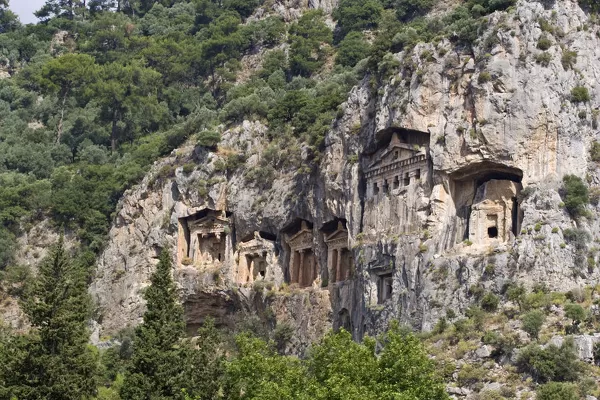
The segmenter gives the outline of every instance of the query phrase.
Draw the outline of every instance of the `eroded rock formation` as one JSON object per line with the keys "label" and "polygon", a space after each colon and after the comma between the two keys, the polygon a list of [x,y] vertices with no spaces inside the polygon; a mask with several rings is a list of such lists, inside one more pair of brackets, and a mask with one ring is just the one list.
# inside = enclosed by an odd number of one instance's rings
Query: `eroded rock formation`
{"label": "eroded rock formation", "polygon": [[[588,156],[591,142],[599,137],[592,111],[600,107],[600,39],[593,30],[581,30],[589,19],[574,1],[555,2],[546,9],[542,3],[521,1],[513,11],[493,13],[485,37],[491,37],[492,48],[475,48],[475,55],[455,51],[451,42],[418,45],[413,52],[393,55],[401,65],[413,65],[414,71],[395,74],[372,91],[369,77],[355,87],[326,137],[321,163],[310,175],[280,171],[267,189],[248,183],[243,172],[257,166],[267,144],[264,125],[248,121],[225,132],[220,146],[229,153],[249,151],[246,163],[231,173],[215,167],[226,153],[191,147],[182,148],[157,164],[150,175],[122,199],[108,246],[99,261],[98,272],[91,289],[100,310],[102,329],[109,334],[138,321],[144,309],[141,297],[161,246],[172,249],[189,327],[196,327],[209,314],[226,323],[225,316],[271,306],[278,320],[291,324],[298,333],[289,347],[298,353],[329,328],[345,327],[357,337],[383,330],[392,318],[428,330],[449,308],[460,313],[471,303],[468,288],[475,284],[498,293],[506,283],[517,280],[530,286],[543,281],[552,289],[565,291],[600,279],[598,268],[585,268],[577,263],[577,249],[565,241],[562,230],[576,226],[560,202],[559,188],[562,175],[573,173],[599,185],[600,175]],[[559,45],[548,50],[553,57],[548,67],[535,63],[536,44],[542,32],[537,21],[541,18],[551,19],[563,33],[562,41],[578,52],[576,71],[561,66]],[[193,173],[185,174],[180,166],[170,179],[154,179],[161,167],[192,161],[199,165]],[[584,84],[592,95],[591,103],[569,102],[570,90]],[[600,227],[595,217],[581,221],[579,227],[597,236]],[[271,300],[256,296],[259,281],[272,284]],[[427,61],[419,55],[427,50],[435,61]],[[490,74],[490,80],[477,79],[482,72]],[[494,265],[493,274],[486,272],[486,265]],[[199,211],[215,210],[201,217]]]}

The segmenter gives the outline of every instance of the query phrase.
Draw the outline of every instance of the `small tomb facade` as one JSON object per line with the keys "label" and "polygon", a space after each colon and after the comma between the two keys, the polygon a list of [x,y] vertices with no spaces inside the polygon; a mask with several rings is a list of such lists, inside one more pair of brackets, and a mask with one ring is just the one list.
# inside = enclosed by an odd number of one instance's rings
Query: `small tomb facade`
{"label": "small tomb facade", "polygon": [[471,242],[476,245],[488,245],[507,241],[516,234],[518,228],[516,225],[518,220],[517,215],[518,209],[517,196],[520,190],[520,184],[509,180],[498,180],[492,179],[482,184],[478,187],[474,198],[469,217],[469,224],[468,235]]}
{"label": "small tomb facade", "polygon": [[262,280],[271,281],[275,279],[272,267],[276,262],[275,255],[275,245],[273,239],[270,235],[260,232],[254,232],[252,237],[242,241],[238,246],[237,257],[238,262],[237,267],[237,275],[236,279],[239,284],[251,283]]}
{"label": "small tomb facade", "polygon": [[286,242],[290,250],[289,275],[291,284],[297,284],[301,287],[306,287],[311,286],[314,281],[318,276],[318,265],[313,248],[313,232],[306,221],[302,220],[299,229],[288,235]]}
{"label": "small tomb facade", "polygon": [[[343,221],[338,219],[335,230],[332,232],[326,228],[328,224],[325,224],[324,231],[324,240],[328,249],[328,256],[327,260],[330,280],[332,283],[345,281],[351,278],[354,267],[353,257],[352,253],[349,249],[348,242],[348,232]],[[334,225],[337,221],[333,221]]]}
{"label": "small tomb facade", "polygon": [[384,132],[380,135],[382,143],[389,142],[377,151],[370,157],[371,161],[365,172],[367,184],[367,198],[377,198],[382,195],[386,195],[394,191],[420,183],[427,171],[428,165],[427,159],[429,140],[429,133],[396,129],[398,130]]}
{"label": "small tomb facade", "polygon": [[377,290],[378,292],[378,304],[382,304],[392,297],[393,291],[393,274],[391,273],[378,274]]}
{"label": "small tomb facade", "polygon": [[229,219],[225,211],[219,211],[206,209],[179,220],[178,262],[183,265],[193,265],[198,267],[211,265],[216,266],[220,265],[226,261],[231,248],[230,231],[231,233],[230,223]]}

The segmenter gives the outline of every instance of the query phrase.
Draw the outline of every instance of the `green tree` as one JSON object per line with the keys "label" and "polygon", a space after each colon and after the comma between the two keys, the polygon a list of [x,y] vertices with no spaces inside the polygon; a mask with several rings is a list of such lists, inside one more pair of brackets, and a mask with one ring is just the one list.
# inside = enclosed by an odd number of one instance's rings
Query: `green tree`
{"label": "green tree", "polygon": [[538,335],[543,324],[545,322],[546,316],[544,312],[540,310],[533,310],[525,314],[522,318],[522,322],[523,330],[529,334],[532,338],[537,339]]}
{"label": "green tree", "polygon": [[36,279],[26,291],[21,304],[33,328],[30,334],[13,339],[11,352],[2,362],[6,364],[0,371],[0,380],[5,394],[21,399],[51,399],[64,400],[87,399],[92,397],[96,390],[95,378],[97,361],[87,345],[89,335],[87,324],[91,309],[91,304],[87,289],[87,275],[81,266],[69,262],[62,236],[50,256],[40,267]]}
{"label": "green tree", "polygon": [[143,67],[137,63],[126,64],[118,63],[112,63],[103,66],[100,70],[98,81],[88,87],[88,96],[96,100],[101,107],[100,119],[110,125],[110,139],[112,152],[116,151],[119,138],[127,132],[136,131],[145,127],[150,129],[153,123],[159,122],[165,112],[158,102],[157,94],[160,83],[160,74],[151,69]]}
{"label": "green tree", "polygon": [[537,391],[537,400],[579,400],[580,398],[578,389],[577,385],[568,383],[551,382],[541,386]]}
{"label": "green tree", "polygon": [[583,370],[583,366],[578,357],[572,337],[566,337],[560,347],[551,344],[544,348],[532,344],[520,350],[516,363],[519,371],[530,374],[535,381],[541,383],[545,383],[551,381],[576,381]]}
{"label": "green tree", "polygon": [[97,69],[93,57],[83,54],[77,54],[69,53],[52,59],[43,66],[40,74],[38,83],[45,94],[52,94],[58,96],[60,103],[60,116],[57,127],[57,143],[61,140],[63,129],[63,124],[67,100],[73,91],[94,80]]}
{"label": "green tree", "polygon": [[8,8],[9,4],[8,0],[0,0],[0,34],[13,31],[20,26],[19,20],[16,14],[9,9]]}
{"label": "green tree", "polygon": [[311,396],[311,392],[314,392],[314,386],[305,368],[298,359],[278,355],[273,347],[258,338],[246,334],[236,336],[236,344],[237,354],[235,358],[226,364],[225,398],[232,400],[255,399],[274,400],[278,399],[285,400],[306,400],[316,398]]}
{"label": "green tree", "polygon": [[345,37],[350,31],[361,31],[365,29],[371,29],[376,27],[382,13],[383,7],[379,1],[375,0],[341,0],[337,8],[333,13],[333,17],[337,20],[341,38]]}
{"label": "green tree", "polygon": [[290,27],[290,70],[292,74],[307,77],[317,70],[324,64],[327,53],[325,45],[331,44],[333,39],[331,30],[327,26],[324,21],[324,15],[321,10],[306,12],[298,21]]}
{"label": "green tree", "polygon": [[422,16],[428,13],[432,7],[436,4],[437,0],[397,0],[395,4],[395,8],[398,19],[405,22],[413,19],[419,16]]}
{"label": "green tree", "polygon": [[225,371],[226,362],[224,341],[221,332],[215,327],[215,321],[211,318],[207,318],[196,334],[193,340],[187,342],[186,360],[185,365],[186,369],[185,374],[186,378],[187,392],[197,400],[211,400],[219,398],[225,379]]}
{"label": "green tree", "polygon": [[43,20],[48,20],[54,17],[65,17],[69,19],[73,19],[75,15],[77,10],[83,8],[85,3],[85,0],[46,0],[46,2],[41,9],[35,12],[35,16]]}
{"label": "green tree", "polygon": [[392,392],[388,399],[444,400],[449,398],[444,385],[435,372],[435,366],[428,356],[421,341],[413,335],[404,333],[398,324],[394,322],[384,338],[384,349],[378,359],[380,382],[383,388]]}
{"label": "green tree", "polygon": [[137,328],[133,348],[133,355],[130,366],[126,372],[124,384],[121,390],[121,396],[124,400],[145,399],[173,399],[182,398],[183,378],[185,367],[183,362],[185,355],[182,345],[182,340],[185,326],[183,318],[183,309],[179,303],[176,287],[171,275],[172,267],[169,253],[164,249],[160,256],[160,260],[151,278],[151,284],[144,293],[144,297],[147,302],[147,309],[143,317],[143,321]]}
{"label": "green tree", "polygon": [[339,44],[336,59],[336,63],[340,64],[340,65],[353,67],[361,60],[368,57],[370,46],[361,32],[350,32]]}
{"label": "green tree", "polygon": [[563,178],[563,197],[565,206],[569,212],[574,217],[578,217],[586,214],[586,210],[585,208],[589,202],[589,189],[582,179],[574,175],[565,175]]}
{"label": "green tree", "polygon": [[585,310],[580,304],[569,303],[564,306],[565,316],[573,321],[569,333],[578,333],[579,329],[579,324],[586,318],[586,314]]}

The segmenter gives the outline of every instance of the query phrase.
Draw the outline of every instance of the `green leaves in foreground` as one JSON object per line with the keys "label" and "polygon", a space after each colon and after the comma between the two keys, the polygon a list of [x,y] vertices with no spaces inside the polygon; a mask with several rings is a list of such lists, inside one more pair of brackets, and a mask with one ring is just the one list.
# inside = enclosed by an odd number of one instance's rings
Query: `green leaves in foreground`
{"label": "green leaves in foreground", "polygon": [[95,377],[97,361],[94,354],[87,346],[89,335],[87,328],[87,322],[90,315],[90,299],[87,293],[86,276],[81,267],[70,262],[61,238],[51,255],[40,267],[36,279],[26,291],[22,306],[32,326],[32,330],[28,335],[3,337],[0,333],[0,398],[17,398],[21,400],[38,399],[75,400],[90,398],[96,391]]}
{"label": "green leaves in foreground", "polygon": [[343,330],[338,333],[331,332],[317,345],[311,351],[307,360],[301,361],[293,357],[279,356],[267,345],[258,339],[243,335],[238,337],[236,342],[239,353],[238,357],[227,364],[227,375],[226,399],[330,399],[383,400],[388,399],[435,400],[448,398],[441,381],[436,378],[433,364],[428,358],[420,341],[412,335],[403,335],[395,325],[382,339],[384,347],[380,354],[375,353],[375,340],[367,338],[363,343],[354,342],[350,334]]}

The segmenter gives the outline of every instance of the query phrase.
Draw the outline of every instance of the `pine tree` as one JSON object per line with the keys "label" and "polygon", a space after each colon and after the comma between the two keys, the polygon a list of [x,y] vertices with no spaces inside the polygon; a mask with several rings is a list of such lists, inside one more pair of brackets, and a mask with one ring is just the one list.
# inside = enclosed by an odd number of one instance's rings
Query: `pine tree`
{"label": "pine tree", "polygon": [[30,335],[14,337],[9,341],[8,352],[4,353],[4,368],[0,369],[0,381],[5,395],[9,398],[13,396],[21,400],[36,399],[70,400],[91,398],[95,394],[96,388],[95,374],[97,361],[87,345],[89,337],[87,322],[90,316],[91,304],[87,291],[86,276],[82,267],[69,263],[62,236],[51,255],[40,267],[36,279],[26,291],[21,306],[27,315],[32,326]]}
{"label": "pine tree", "polygon": [[35,16],[43,20],[48,20],[54,17],[65,17],[72,20],[76,14],[77,10],[85,8],[85,0],[46,0],[46,3],[42,7],[42,8],[34,13]]}
{"label": "pine tree", "polygon": [[171,276],[171,264],[169,252],[163,251],[155,272],[152,276],[150,285],[143,296],[147,302],[147,310],[144,315],[143,321],[136,329],[133,355],[131,365],[126,374],[121,396],[123,400],[152,399],[172,399],[182,398],[183,394],[181,390],[184,382],[185,360],[185,353],[181,343],[184,333],[183,309],[179,303],[175,285]]}

